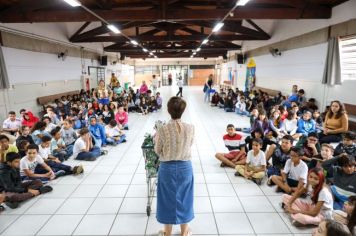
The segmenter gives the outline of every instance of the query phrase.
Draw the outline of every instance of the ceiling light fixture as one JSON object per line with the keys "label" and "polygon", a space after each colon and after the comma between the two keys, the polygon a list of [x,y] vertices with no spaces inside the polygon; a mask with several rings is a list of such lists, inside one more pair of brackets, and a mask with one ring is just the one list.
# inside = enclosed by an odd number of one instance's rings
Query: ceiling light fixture
{"label": "ceiling light fixture", "polygon": [[110,24],[106,26],[108,27],[107,28],[111,30],[112,32],[116,34],[120,34],[122,32],[114,25]]}
{"label": "ceiling light fixture", "polygon": [[202,43],[202,44],[206,44],[208,41],[208,39],[204,39]]}
{"label": "ceiling light fixture", "polygon": [[152,56],[154,54],[151,52],[148,54]]}
{"label": "ceiling light fixture", "polygon": [[195,50],[198,52],[202,49],[200,47]]}
{"label": "ceiling light fixture", "polygon": [[193,52],[193,55],[196,55],[196,52]]}
{"label": "ceiling light fixture", "polygon": [[238,0],[236,4],[236,6],[243,6],[248,2],[250,1],[248,0]]}
{"label": "ceiling light fixture", "polygon": [[79,1],[75,0],[62,0],[64,1],[68,4],[72,6],[72,7],[76,7],[81,6],[81,3]]}
{"label": "ceiling light fixture", "polygon": [[138,45],[138,42],[134,40],[131,40],[131,44],[136,45]]}
{"label": "ceiling light fixture", "polygon": [[217,32],[218,31],[223,27],[224,23],[222,22],[220,22],[216,24],[212,31],[213,32]]}

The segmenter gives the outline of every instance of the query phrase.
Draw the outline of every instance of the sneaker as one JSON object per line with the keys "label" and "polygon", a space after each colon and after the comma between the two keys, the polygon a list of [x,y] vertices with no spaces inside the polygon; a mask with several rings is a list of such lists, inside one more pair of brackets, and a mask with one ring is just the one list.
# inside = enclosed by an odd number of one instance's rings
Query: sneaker
{"label": "sneaker", "polygon": [[270,176],[267,181],[267,185],[270,186],[274,185],[273,184],[272,180],[272,176]]}
{"label": "sneaker", "polygon": [[241,175],[237,170],[234,175],[237,176],[241,176]]}
{"label": "sneaker", "polygon": [[257,185],[261,185],[262,183],[262,179],[258,179],[254,178],[253,179],[252,178],[253,182],[257,184]]}
{"label": "sneaker", "polygon": [[76,165],[73,169],[73,174],[76,175],[82,174],[84,171],[83,166],[81,165],[77,166]]}
{"label": "sneaker", "polygon": [[280,203],[281,208],[285,210],[285,206],[286,207],[285,203],[281,202],[283,203]]}
{"label": "sneaker", "polygon": [[50,186],[46,185],[47,186],[42,186],[39,190],[40,193],[43,194],[47,193],[52,191],[54,189]]}
{"label": "sneaker", "polygon": [[108,152],[107,150],[101,150],[101,155],[105,155],[109,153]]}
{"label": "sneaker", "polygon": [[220,165],[220,167],[223,167],[221,168],[226,167],[226,164],[222,162]]}
{"label": "sneaker", "polygon": [[5,202],[5,205],[12,209],[14,209],[18,208],[19,204],[18,202]]}
{"label": "sneaker", "polygon": [[129,128],[128,127],[124,127],[124,130],[129,130]]}
{"label": "sneaker", "polygon": [[67,173],[63,170],[58,170],[60,171],[55,172],[55,178],[58,178],[65,175]]}
{"label": "sneaker", "polygon": [[125,139],[123,139],[121,143],[126,143],[128,141]]}

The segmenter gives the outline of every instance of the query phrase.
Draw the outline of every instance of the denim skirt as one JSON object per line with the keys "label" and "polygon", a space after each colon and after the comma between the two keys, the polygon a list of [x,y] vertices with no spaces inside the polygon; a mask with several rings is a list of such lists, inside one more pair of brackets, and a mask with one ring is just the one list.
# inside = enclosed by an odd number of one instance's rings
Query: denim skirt
{"label": "denim skirt", "polygon": [[194,218],[193,201],[194,197],[193,196],[194,183],[193,172],[191,161],[169,161],[167,162],[161,162],[159,167],[157,187],[157,212],[156,217],[158,222],[164,224],[185,224],[190,222]]}

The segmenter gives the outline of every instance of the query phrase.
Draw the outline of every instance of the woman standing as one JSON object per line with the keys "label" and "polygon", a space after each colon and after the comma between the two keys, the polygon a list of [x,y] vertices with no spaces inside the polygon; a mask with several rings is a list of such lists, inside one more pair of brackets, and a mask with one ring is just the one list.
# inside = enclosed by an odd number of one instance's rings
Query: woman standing
{"label": "woman standing", "polygon": [[191,161],[191,147],[193,143],[194,133],[194,126],[182,122],[181,117],[186,107],[186,103],[181,97],[172,97],[167,104],[169,114],[171,115],[171,120],[157,131],[155,139],[155,150],[160,158],[160,164],[158,176],[157,193],[157,220],[164,225],[164,230],[160,231],[159,235],[170,236],[172,232],[172,226],[179,223],[181,227],[181,235],[185,236],[192,235],[188,227],[188,223],[194,218],[193,203],[193,188],[194,184],[193,177],[193,173]]}
{"label": "woman standing", "polygon": [[211,74],[210,73],[209,77],[206,82],[204,86],[204,94],[205,92],[204,102],[210,102],[210,92],[212,88],[213,84],[213,75]]}
{"label": "woman standing", "polygon": [[339,142],[342,140],[342,134],[348,131],[348,118],[343,104],[339,101],[332,101],[330,107],[329,111],[327,113],[325,118],[325,122],[323,124],[323,134],[322,132],[319,138],[320,140],[320,143],[324,143]]}

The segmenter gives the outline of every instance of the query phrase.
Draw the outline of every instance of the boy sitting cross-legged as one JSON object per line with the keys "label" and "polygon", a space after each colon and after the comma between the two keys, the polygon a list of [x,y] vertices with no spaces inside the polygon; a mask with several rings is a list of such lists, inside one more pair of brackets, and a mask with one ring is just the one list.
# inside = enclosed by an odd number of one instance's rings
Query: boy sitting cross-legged
{"label": "boy sitting cross-legged", "polygon": [[[26,156],[23,157],[20,161],[20,171],[21,179],[24,180],[33,180],[38,179],[42,181],[43,182],[47,182],[52,179],[56,178],[55,174],[49,166],[45,163],[43,159],[38,153],[39,149],[37,145],[35,144],[30,144],[27,149]],[[40,165],[48,172],[40,174],[39,174],[35,172],[38,165]]]}
{"label": "boy sitting cross-legged", "polygon": [[306,163],[302,159],[304,153],[302,149],[295,147],[291,148],[290,156],[291,158],[287,160],[283,170],[281,172],[281,176],[276,175],[272,175],[271,181],[278,186],[276,191],[283,191],[290,194],[298,190],[302,189],[307,182],[308,171],[308,167]]}
{"label": "boy sitting cross-legged", "polygon": [[227,166],[235,169],[236,165],[244,165],[246,161],[245,142],[244,138],[240,134],[236,133],[234,125],[230,124],[227,127],[227,134],[224,135],[223,138],[225,145],[228,149],[231,152],[227,153],[218,153],[214,156],[222,162],[221,167]]}
{"label": "boy sitting cross-legged", "polygon": [[20,202],[22,202],[36,196],[52,191],[52,186],[43,186],[42,182],[38,179],[34,180],[30,180],[22,183],[19,169],[21,156],[17,153],[13,152],[7,153],[7,162],[0,166],[0,185],[3,189],[5,193],[5,204],[13,209],[18,207]]}
{"label": "boy sitting cross-legged", "polygon": [[248,179],[252,179],[256,184],[261,185],[263,179],[265,175],[266,165],[266,159],[265,154],[261,149],[263,143],[262,139],[256,138],[253,141],[252,146],[252,150],[249,151],[247,155],[246,164],[244,165],[237,165],[235,169],[236,169],[235,177],[236,176],[243,176]]}
{"label": "boy sitting cross-legged", "polygon": [[[73,174],[76,175],[83,173],[83,168],[81,165],[73,167],[66,165],[65,165],[61,163],[62,161],[56,157],[51,154],[49,146],[50,146],[51,142],[51,138],[47,136],[43,136],[45,137],[42,137],[42,142],[39,146],[39,154],[45,162],[53,171],[56,175],[58,177],[60,176]],[[46,173],[46,168],[45,170],[42,166],[38,166],[36,169],[36,173]]]}

